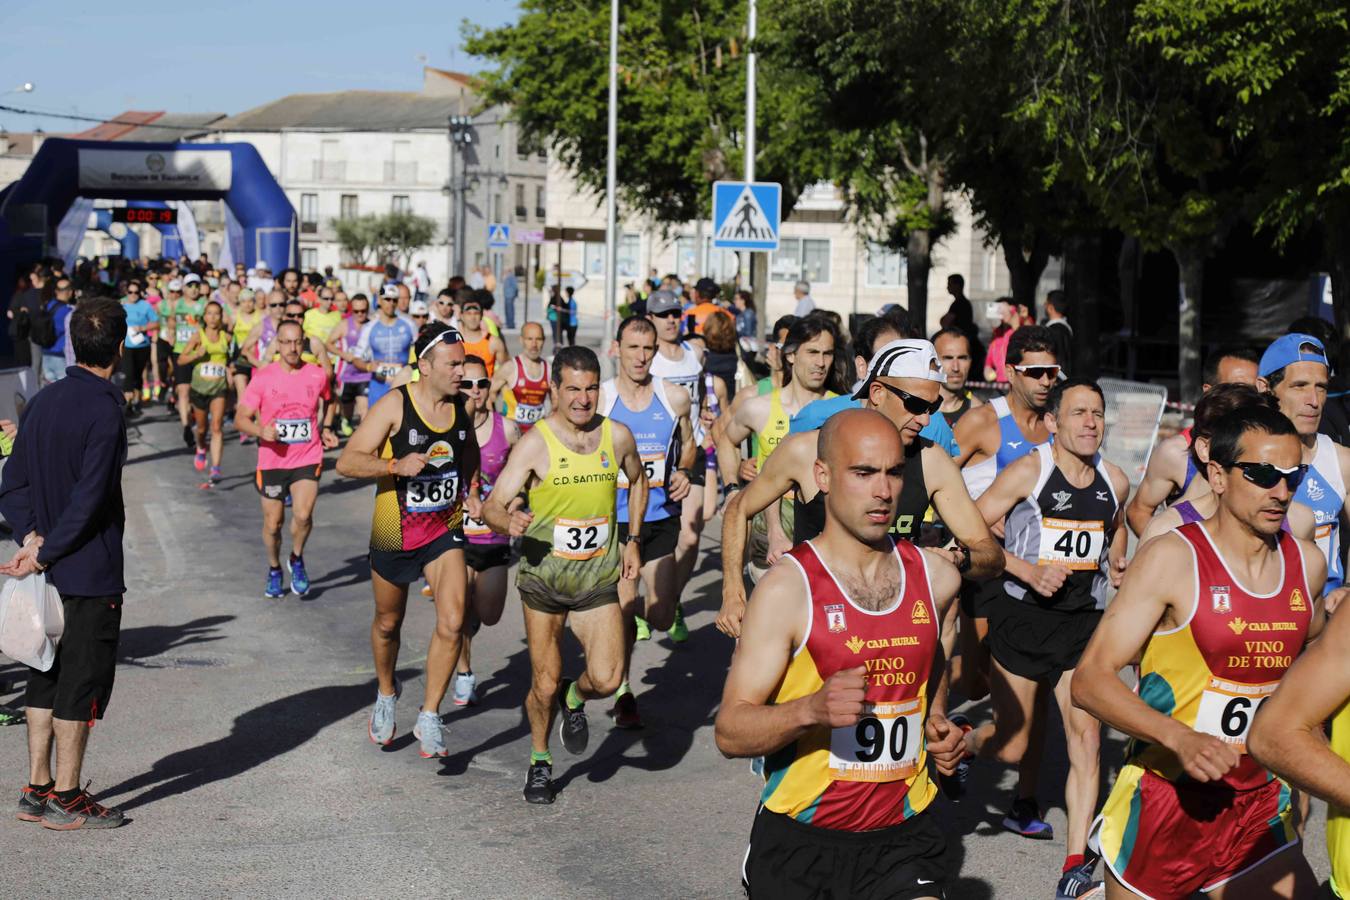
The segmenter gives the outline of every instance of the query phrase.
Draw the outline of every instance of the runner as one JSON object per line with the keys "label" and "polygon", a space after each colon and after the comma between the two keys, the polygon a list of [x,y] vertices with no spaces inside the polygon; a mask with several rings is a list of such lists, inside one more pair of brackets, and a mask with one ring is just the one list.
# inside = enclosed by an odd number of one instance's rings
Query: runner
{"label": "runner", "polygon": [[[728,486],[738,482],[740,463],[739,444],[753,434],[757,439],[756,468],[762,470],[770,455],[789,432],[789,421],[793,414],[814,400],[837,395],[830,389],[837,336],[829,322],[821,317],[808,317],[795,321],[782,348],[786,365],[784,386],[773,388],[769,394],[751,398],[733,410],[725,425],[719,431],[717,457],[723,480]],[[772,505],[754,520],[751,541],[751,572],[756,577],[784,551],[792,545],[790,537],[792,517],[790,511],[779,511]]]}
{"label": "runner", "polygon": [[189,395],[195,421],[196,439],[195,467],[198,472],[206,468],[208,455],[207,432],[208,422],[210,429],[209,453],[210,467],[207,485],[213,485],[221,480],[222,432],[228,384],[228,367],[230,336],[222,329],[223,310],[219,302],[212,300],[205,305],[202,326],[190,340],[177,361],[178,365],[192,370]]}
{"label": "runner", "polygon": [[[854,396],[862,398],[867,408],[881,413],[899,430],[905,449],[903,485],[890,531],[898,537],[917,537],[916,524],[932,502],[959,542],[951,557],[961,571],[985,579],[1003,571],[1003,554],[967,494],[963,480],[947,452],[919,436],[938,402],[943,377],[932,344],[921,339],[894,340],[879,347]],[[818,536],[824,526],[825,497],[816,480],[815,465],[820,430],[789,435],[768,458],[758,476],[728,504],[723,514],[722,553],[723,564],[722,603],[716,626],[731,637],[739,637],[746,604],[743,573],[747,530],[752,517],[789,492],[794,492],[794,545]]]}
{"label": "runner", "polygon": [[458,328],[458,313],[455,307],[454,291],[447,288],[441,290],[432,304],[430,312],[432,320]]}
{"label": "runner", "polygon": [[[616,339],[618,358],[617,375],[601,385],[600,414],[629,427],[648,480],[648,493],[639,546],[646,597],[640,613],[650,626],[664,631],[672,627],[679,591],[674,554],[680,529],[679,505],[689,490],[689,468],[695,460],[695,444],[689,416],[689,401],[685,390],[650,375],[650,364],[656,352],[656,329],[646,317],[630,316],[620,324]],[[625,629],[625,666],[612,714],[617,728],[641,729],[642,721],[628,677],[639,612],[639,585],[636,579],[620,579],[618,591]],[[629,530],[627,478],[619,476],[617,500],[619,541],[625,541]]]}
{"label": "runner", "polygon": [[406,379],[411,352],[417,333],[412,322],[399,316],[396,309],[398,295],[397,288],[391,291],[387,285],[379,296],[377,317],[365,325],[360,334],[356,351],[350,352],[347,361],[358,368],[370,373],[372,377],[367,390],[368,403],[371,408],[390,390],[389,383],[402,374]]}
{"label": "runner", "polygon": [[477,356],[485,361],[490,379],[498,366],[506,363],[508,358],[505,345],[501,338],[491,334],[483,316],[484,308],[482,294],[491,294],[486,291],[475,291],[473,297],[462,305],[460,312],[460,329],[465,340],[466,352]]}
{"label": "runner", "polygon": [[[1144,476],[1127,509],[1127,520],[1132,531],[1137,535],[1142,535],[1160,506],[1193,500],[1209,491],[1204,479],[1196,480],[1198,472],[1189,452],[1194,434],[1191,427],[1160,442],[1150,455]],[[1208,394],[1216,385],[1237,383],[1256,386],[1258,357],[1251,349],[1236,346],[1219,348],[1208,357],[1203,375],[1202,396]]]}
{"label": "runner", "polygon": [[317,303],[305,311],[303,318],[303,326],[307,340],[326,344],[337,329],[342,320],[342,313],[334,308],[335,296],[334,290],[325,286],[319,286],[316,291]]}
{"label": "runner", "polygon": [[[593,350],[571,346],[556,353],[553,366],[553,412],[523,436],[511,454],[484,507],[485,522],[496,532],[522,538],[522,555],[516,582],[523,604],[533,683],[524,704],[533,740],[524,797],[530,803],[551,804],[555,796],[548,736],[554,716],[560,713],[559,735],[565,749],[574,754],[585,751],[589,736],[584,701],[611,696],[621,683],[624,660],[624,627],[618,603],[618,579],[637,579],[640,568],[641,523],[647,500],[647,481],[632,433],[625,426],[599,415],[600,367]],[[585,672],[575,680],[561,678],[563,629],[569,620],[585,656]],[[630,527],[621,551],[615,526],[618,471],[630,479],[629,506]],[[528,490],[528,510],[508,508],[522,491]]]}
{"label": "runner", "polygon": [[268,554],[269,570],[264,596],[275,599],[284,596],[280,551],[286,496],[292,500],[290,572],[292,593],[303,598],[309,591],[309,581],[303,560],[303,549],[313,527],[313,514],[323,463],[323,450],[335,448],[339,442],[331,427],[333,412],[327,378],[322,367],[302,361],[303,331],[299,321],[285,321],[278,328],[273,342],[281,358],[257,369],[238,405],[236,425],[241,432],[259,439],[255,485],[261,497],[263,517],[263,541]]}
{"label": "runner", "polygon": [[[182,294],[171,304],[167,330],[173,341],[172,350],[173,360],[178,361],[189,343],[198,332],[206,304],[205,299],[200,297],[201,279],[195,274],[190,274],[181,280],[179,290]],[[197,445],[190,416],[190,375],[179,365],[175,365],[174,373],[176,407],[183,430],[183,440],[189,449],[194,449]],[[170,292],[175,293],[174,282],[170,282]]]}
{"label": "runner", "polygon": [[[507,573],[511,555],[510,538],[491,531],[483,520],[466,514],[464,522],[467,585],[465,611],[465,625],[452,693],[453,702],[459,706],[477,704],[477,681],[471,666],[471,640],[481,626],[495,626],[502,614],[507,591]],[[475,356],[466,356],[461,388],[464,394],[466,416],[474,422],[475,433],[480,452],[480,469],[478,503],[489,494],[520,434],[515,424],[492,409],[488,401],[490,386],[484,361]]]}
{"label": "runner", "polygon": [[[1297,430],[1283,415],[1253,405],[1217,421],[1210,444],[1209,483],[1220,504],[1214,518],[1186,525],[1141,547],[1079,663],[1071,688],[1075,705],[1134,739],[1093,834],[1107,868],[1107,896],[1187,897],[1204,890],[1214,897],[1312,897],[1318,886],[1297,846],[1289,789],[1246,753],[1245,740],[1254,709],[1270,694],[1303,646],[1320,632],[1324,615],[1319,601],[1326,566],[1315,546],[1281,533],[1281,524],[1304,473]],[[1139,692],[1135,693],[1117,675],[1138,659]]]}
{"label": "runner", "polygon": [[[232,379],[236,400],[243,396],[254,367],[252,359],[242,351],[252,331],[259,326],[264,316],[264,311],[258,308],[256,291],[246,288],[239,292],[238,306],[235,310],[231,327],[232,345]],[[241,440],[246,436],[240,434]]]}
{"label": "runner", "polygon": [[549,383],[549,363],[541,357],[545,337],[543,328],[538,322],[527,322],[520,329],[521,354],[498,367],[492,377],[492,398],[495,403],[500,398],[506,415],[523,433],[548,413]]}
{"label": "runner", "polygon": [[154,330],[156,326],[156,313],[153,307],[142,295],[142,285],[133,279],[125,287],[126,294],[121,301],[126,314],[128,332],[124,344],[122,371],[125,377],[123,388],[124,398],[127,404],[127,418],[132,419],[140,417],[143,398],[143,386],[148,384],[144,377],[150,368]]}
{"label": "runner", "polygon": [[[989,525],[1007,520],[1005,598],[990,607],[989,643],[993,659],[990,687],[994,720],[966,733],[969,754],[1017,765],[1027,750],[1033,720],[1047,693],[1053,696],[1064,724],[1069,765],[1065,791],[1068,825],[1065,860],[1057,889],[1058,900],[1077,898],[1098,886],[1091,878],[1097,862],[1085,858],[1088,827],[1096,807],[1100,760],[1100,723],[1073,705],[1069,696],[1073,671],[1105,608],[1108,579],[1115,586],[1123,573],[1127,540],[1123,512],[1130,485],[1123,471],[1099,456],[1105,436],[1105,398],[1099,386],[1089,379],[1074,378],[1058,383],[1047,398],[1046,423],[1054,441],[1006,466],[976,504]],[[952,718],[964,727],[963,717]]]}
{"label": "runner", "polygon": [[940,394],[942,401],[941,412],[950,426],[955,428],[960,419],[971,409],[985,405],[983,401],[965,387],[973,363],[969,338],[964,332],[954,328],[945,328],[935,334],[932,340],[942,369],[946,376],[946,382],[941,385]]}
{"label": "runner", "polygon": [[370,373],[363,370],[355,364],[362,331],[369,321],[370,303],[365,294],[358,293],[352,296],[350,305],[351,317],[338,323],[327,344],[328,353],[338,359],[336,382],[341,387],[340,402],[342,418],[338,431],[345,437],[352,435],[355,423],[365,418],[368,408],[367,392],[371,378]]}
{"label": "runner", "polygon": [[960,576],[946,559],[888,535],[902,488],[904,444],[890,421],[873,411],[848,409],[831,418],[820,432],[817,477],[825,494],[826,522],[820,537],[794,548],[759,581],[732,662],[716,724],[717,748],[730,757],[765,757],[765,785],[742,872],[750,898],[841,897],[943,898],[951,864],[942,830],[925,812],[937,793],[926,764],[932,756],[941,774],[952,774],[960,753],[960,730],[946,719],[939,626],[959,588]]}
{"label": "runner", "polygon": [[414,729],[423,759],[448,756],[439,709],[460,654],[465,622],[466,578],[463,523],[465,489],[476,507],[479,448],[460,390],[465,374],[463,345],[458,331],[434,323],[421,331],[415,347],[419,380],[391,392],[374,404],[338,459],[338,472],[349,478],[377,479],[370,548],[371,581],[376,605],[371,637],[378,687],[367,733],[373,742],[387,747],[396,733],[395,703],[402,690],[395,674],[409,585],[425,576],[432,589],[437,617],[427,654],[424,700]]}

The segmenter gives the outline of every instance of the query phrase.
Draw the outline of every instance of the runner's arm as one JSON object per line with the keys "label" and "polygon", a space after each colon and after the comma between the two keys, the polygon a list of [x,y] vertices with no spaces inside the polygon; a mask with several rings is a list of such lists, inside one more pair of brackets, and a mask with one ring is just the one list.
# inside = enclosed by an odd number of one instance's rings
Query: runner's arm
{"label": "runner's arm", "polygon": [[1275,692],[1259,706],[1247,742],[1248,751],[1264,766],[1302,790],[1343,808],[1350,808],[1350,763],[1328,747],[1323,725],[1343,707],[1350,696],[1350,668],[1343,663],[1350,655],[1350,615],[1333,616],[1322,637],[1306,650],[1283,675]]}
{"label": "runner's arm", "polygon": [[680,450],[677,460],[676,470],[667,474],[667,494],[672,501],[680,502],[688,495],[698,447],[694,438],[691,419],[692,404],[687,392],[666,382],[659,384],[676,416],[676,432],[680,437]]}
{"label": "runner's arm", "polygon": [[1307,635],[1305,641],[1305,647],[1319,638],[1323,632],[1329,613],[1327,606],[1330,596],[1323,596],[1327,575],[1327,561],[1314,541],[1310,539],[1299,539],[1298,543],[1303,561],[1303,566],[1309,592],[1314,599]]}
{"label": "runner's arm", "polygon": [[629,541],[622,547],[622,578],[632,580],[640,574],[641,562],[639,546],[637,539],[641,533],[641,524],[646,513],[649,485],[645,469],[638,453],[635,439],[629,429],[620,423],[612,422],[612,439],[618,463],[630,482],[628,500],[629,526],[628,535]]}
{"label": "runner's arm", "polygon": [[929,700],[928,715],[924,724],[926,748],[942,775],[953,775],[964,754],[964,731],[949,721],[946,715],[949,680],[949,667],[946,661],[951,658],[956,642],[955,619],[956,605],[954,601],[960,591],[961,575],[955,566],[940,553],[930,550],[921,550],[926,556],[930,584],[938,617],[940,639],[934,650],[927,689]]}
{"label": "runner's arm", "polygon": [[749,437],[752,433],[747,412],[760,405],[752,400],[733,410],[720,432],[714,431],[718,460],[718,466],[723,482],[727,484],[740,483],[739,472],[740,462],[739,445]]}
{"label": "runner's arm", "polygon": [[1149,521],[1148,525],[1139,536],[1139,546],[1158,536],[1179,527],[1182,523],[1180,515],[1173,509],[1169,508],[1152,517]]}
{"label": "runner's arm", "polygon": [[489,405],[495,408],[499,402],[501,393],[507,384],[515,383],[517,362],[511,358],[504,363],[496,365],[489,390]]}
{"label": "runner's arm", "polygon": [[[1172,438],[1160,444],[1150,458],[1138,489],[1128,504],[1126,515],[1130,529],[1137,535],[1142,535],[1156,510],[1181,483],[1175,478],[1178,473],[1178,458]],[[1180,473],[1185,471],[1184,458],[1180,463]]]}
{"label": "runner's arm", "polygon": [[958,444],[959,454],[954,461],[958,468],[962,468],[971,462],[973,455],[977,452],[983,452],[986,457],[994,455],[998,447],[989,448],[985,446],[988,436],[996,435],[997,416],[989,405],[971,408],[957,423],[954,429],[954,438]]}
{"label": "runner's arm", "polygon": [[[985,523],[990,526],[1003,521],[1011,510],[1031,493],[1035,486],[1040,466],[1038,453],[1031,453],[1016,460],[1003,469],[975,504]],[[1003,548],[1005,572],[1029,584],[1038,568]],[[1061,568],[1054,566],[1045,568]]]}
{"label": "runner's arm", "polygon": [[200,338],[199,334],[194,334],[177,359],[177,364],[185,366],[190,364],[200,356],[204,355],[201,346]]}
{"label": "runner's arm", "polygon": [[505,365],[508,360],[508,356],[506,350],[504,342],[500,337],[492,336],[489,342],[489,346],[494,355],[494,370]]}
{"label": "runner's arm", "polygon": [[[1110,524],[1108,563],[1108,577],[1113,588],[1118,588],[1126,568],[1129,537],[1126,521],[1125,504],[1118,503],[1115,520]],[[1113,490],[1118,498],[1128,497],[1130,488],[1129,480],[1122,469],[1108,462],[1106,468],[1110,478]]]}
{"label": "runner's arm", "polygon": [[336,468],[339,473],[350,478],[370,479],[390,474],[390,465],[393,460],[381,458],[382,448],[388,437],[401,424],[402,406],[402,396],[397,392],[391,392],[380,399],[372,406],[348,441],[337,461]]}
{"label": "runner's arm", "polygon": [[972,499],[958,468],[949,455],[938,446],[921,450],[924,479],[929,489],[931,502],[942,522],[960,544],[970,551],[970,567],[966,577],[983,580],[997,576],[1004,570],[1003,549],[993,537],[977,506]]}

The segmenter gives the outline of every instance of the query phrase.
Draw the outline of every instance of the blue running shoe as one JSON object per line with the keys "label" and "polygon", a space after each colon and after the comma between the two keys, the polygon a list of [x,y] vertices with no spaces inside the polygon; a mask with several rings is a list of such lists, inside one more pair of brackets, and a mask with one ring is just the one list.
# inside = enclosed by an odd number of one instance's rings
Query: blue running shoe
{"label": "blue running shoe", "polygon": [[1041,818],[1041,812],[1035,798],[1016,798],[1010,812],[1002,820],[1003,828],[1028,838],[1040,840],[1053,840],[1053,827]]}
{"label": "blue running shoe", "polygon": [[291,575],[291,592],[297,596],[302,597],[306,596],[310,589],[310,583],[304,565],[303,559],[292,554],[289,560]]}
{"label": "blue running shoe", "polygon": [[1056,900],[1085,900],[1102,896],[1102,882],[1092,877],[1098,860],[1095,856],[1089,856],[1085,862],[1069,869],[1063,873],[1057,885]]}
{"label": "blue running shoe", "polygon": [[420,742],[419,755],[425,759],[448,757],[448,751],[445,744],[443,734],[444,728],[442,718],[436,713],[424,711],[419,711],[418,719],[414,727],[414,735]]}
{"label": "blue running shoe", "polygon": [[269,568],[267,584],[265,591],[264,596],[271,599],[279,599],[285,595],[285,591],[283,585],[283,574],[281,568]]}

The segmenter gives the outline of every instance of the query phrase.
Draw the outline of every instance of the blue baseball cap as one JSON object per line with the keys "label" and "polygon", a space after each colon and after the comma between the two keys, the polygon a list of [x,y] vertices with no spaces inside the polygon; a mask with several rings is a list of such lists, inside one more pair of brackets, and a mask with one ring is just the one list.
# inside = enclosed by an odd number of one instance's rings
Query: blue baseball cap
{"label": "blue baseball cap", "polygon": [[1330,367],[1324,346],[1318,338],[1308,334],[1292,333],[1276,339],[1263,353],[1259,363],[1258,372],[1259,376],[1264,378],[1294,363],[1305,361],[1316,362]]}

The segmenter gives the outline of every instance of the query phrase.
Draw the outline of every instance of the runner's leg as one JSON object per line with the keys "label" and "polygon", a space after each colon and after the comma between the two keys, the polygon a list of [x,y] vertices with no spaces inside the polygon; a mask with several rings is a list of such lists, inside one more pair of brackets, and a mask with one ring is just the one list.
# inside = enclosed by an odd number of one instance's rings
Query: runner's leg
{"label": "runner's leg", "polygon": [[531,665],[531,686],[525,701],[525,709],[529,721],[533,752],[545,755],[549,750],[548,738],[555,714],[556,699],[562,667],[561,654],[562,629],[567,615],[541,612],[522,603],[527,642]]}
{"label": "runner's leg", "polygon": [[676,585],[678,594],[692,577],[697,558],[700,539],[704,525],[703,504],[705,487],[693,485],[681,504],[681,528],[675,552],[675,558],[678,580]]}
{"label": "runner's leg", "polygon": [[[503,613],[507,590],[508,566],[494,566],[483,573],[468,569],[468,587],[469,597],[466,603],[466,627],[471,621],[478,627],[490,627],[498,623]],[[463,638],[457,670],[461,672],[471,671],[471,637],[470,630],[467,626]]]}
{"label": "runner's leg", "polygon": [[395,671],[401,643],[401,627],[406,609],[407,585],[400,585],[387,581],[372,568],[371,575],[375,604],[375,613],[371,630],[371,644],[379,692],[387,696],[395,694]]}
{"label": "runner's leg", "polygon": [[577,692],[586,700],[608,697],[617,690],[621,682],[625,655],[622,616],[617,604],[610,603],[591,609],[572,613],[570,622],[573,633],[581,644],[585,659],[585,672],[576,680]]}
{"label": "runner's leg", "polygon": [[292,554],[297,557],[303,557],[305,544],[312,530],[313,521],[312,517],[318,493],[319,482],[311,480],[298,480],[291,485],[292,509],[291,529],[292,543]]}
{"label": "runner's leg", "polygon": [[53,780],[51,763],[54,735],[52,710],[26,707],[26,720],[30,766],[30,783],[36,785],[47,785]]}
{"label": "runner's leg", "polygon": [[990,688],[994,721],[978,727],[966,734],[967,748],[977,756],[995,759],[1006,764],[1018,764],[1025,754],[1030,740],[1033,710],[1037,700],[1038,687],[1035,682],[1007,671],[994,659]]}
{"label": "runner's leg", "polygon": [[1218,900],[1244,900],[1248,898],[1301,898],[1318,896],[1319,885],[1310,867],[1300,844],[1294,844],[1278,852],[1254,868],[1230,882],[1209,892],[1204,896]]}
{"label": "runner's leg", "polygon": [[1100,723],[1086,712],[1074,706],[1070,693],[1073,670],[1062,673],[1054,689],[1054,694],[1065,728],[1069,767],[1065,788],[1067,821],[1066,854],[1072,855],[1085,853],[1088,830],[1097,807],[1100,766]]}
{"label": "runner's leg", "polygon": [[281,532],[284,519],[284,505],[282,500],[262,498],[262,536],[264,545],[268,555],[269,566],[274,569],[281,568]]}
{"label": "runner's leg", "polygon": [[[213,467],[220,467],[223,449],[223,423],[227,398],[223,395],[212,399],[210,403],[210,462]],[[204,443],[200,433],[203,426],[199,424],[198,443],[201,447]]]}
{"label": "runner's leg", "polygon": [[192,420],[195,428],[195,440],[198,453],[205,453],[207,446],[207,433],[208,411],[194,407],[191,411]]}
{"label": "runner's leg", "polygon": [[466,567],[466,591],[464,624],[459,653],[455,668],[456,675],[472,672],[472,640],[473,634],[481,623],[476,608],[479,573],[471,567]]}
{"label": "runner's leg", "polygon": [[446,552],[425,567],[424,573],[433,590],[433,599],[436,611],[436,620],[427,655],[425,696],[423,710],[427,712],[438,712],[460,652],[461,633],[464,626],[466,581],[463,549],[454,549]]}

